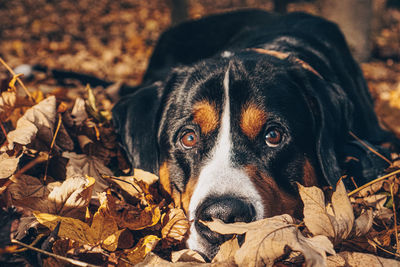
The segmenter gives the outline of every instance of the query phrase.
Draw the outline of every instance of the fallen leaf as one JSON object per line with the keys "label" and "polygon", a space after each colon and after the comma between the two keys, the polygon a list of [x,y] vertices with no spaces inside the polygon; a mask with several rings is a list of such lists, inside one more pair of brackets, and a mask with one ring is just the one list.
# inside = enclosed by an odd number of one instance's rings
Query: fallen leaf
{"label": "fallen leaf", "polygon": [[116,198],[111,195],[112,194],[107,194],[108,206],[111,215],[115,220],[120,228],[128,228],[131,230],[140,230],[149,227],[154,226],[160,220],[161,216],[160,208],[156,205],[147,206],[143,209],[134,206],[127,203],[120,207],[119,208],[116,202]]}
{"label": "fallen leaf", "polygon": [[163,239],[167,239],[171,243],[181,242],[186,236],[186,234],[190,226],[189,222],[187,218],[182,209],[176,208],[171,208],[168,212],[163,218],[162,223],[163,227],[161,232]]}
{"label": "fallen leaf", "polygon": [[9,156],[7,153],[3,152],[4,153],[0,153],[0,167],[1,165],[0,172],[0,179],[3,179],[11,177],[15,172],[18,166],[19,160],[22,155],[21,153],[19,156]]}
{"label": "fallen leaf", "polygon": [[126,257],[132,264],[136,264],[142,261],[148,253],[150,253],[155,247],[160,239],[160,238],[154,235],[149,235],[145,237],[139,240],[139,241],[135,247],[129,250],[125,250],[124,253]]}
{"label": "fallen leaf", "polygon": [[225,262],[234,261],[234,256],[240,247],[238,242],[237,237],[235,237],[225,242],[221,245],[217,254],[212,261],[213,263],[218,262]]}
{"label": "fallen leaf", "polygon": [[343,182],[340,182],[332,196],[332,202],[327,205],[325,203],[325,198],[321,189],[317,187],[305,187],[299,184],[298,185],[301,198],[304,204],[304,222],[308,229],[315,235],[323,235],[331,238],[336,243],[348,237],[354,225],[354,216],[352,207],[344,186]]}
{"label": "fallen leaf", "polygon": [[101,177],[104,175],[113,175],[112,171],[105,166],[102,161],[95,157],[82,154],[77,154],[74,152],[63,152],[62,156],[69,159],[66,167],[67,177],[82,176],[89,175],[87,176],[93,177],[96,181],[94,187],[92,196],[97,199],[97,194],[103,192],[108,187],[108,183]]}
{"label": "fallen leaf", "polygon": [[388,259],[376,256],[371,254],[355,252],[349,252],[341,252],[333,256],[329,256],[327,260],[328,265],[326,266],[333,267],[349,267],[370,266],[392,266],[390,267],[400,266],[400,262],[393,259]]}
{"label": "fallen leaf", "polygon": [[13,179],[13,183],[8,188],[8,193],[10,194],[11,204],[24,207],[31,210],[35,210],[46,213],[83,219],[85,216],[85,212],[90,200],[94,183],[94,179],[90,177],[76,177],[68,179],[62,183],[58,182],[50,183],[46,186],[43,185],[40,180],[34,177],[26,175],[22,175],[17,179]]}
{"label": "fallen leaf", "polygon": [[178,262],[194,262],[205,263],[205,261],[203,257],[198,253],[195,251],[188,249],[182,249],[184,250],[177,251],[173,251],[171,255],[171,262],[175,263]]}
{"label": "fallen leaf", "polygon": [[326,266],[326,253],[335,254],[332,244],[326,236],[319,235],[309,238],[304,237],[294,224],[293,218],[286,214],[277,216],[249,223],[240,222],[231,224],[224,224],[221,220],[215,219],[211,222],[202,222],[213,231],[224,235],[231,234],[242,234],[246,233],[245,241],[235,254],[234,258],[236,263],[240,266],[273,266],[275,260],[286,253],[288,247],[295,251],[299,251],[304,255],[307,266]]}
{"label": "fallen leaf", "polygon": [[363,236],[367,233],[368,233],[372,226],[373,220],[373,214],[372,210],[368,209],[369,210],[365,210],[355,221],[353,229],[354,233],[354,236],[358,237]]}
{"label": "fallen leaf", "polygon": [[74,124],[78,126],[82,125],[82,124],[88,117],[88,116],[85,109],[85,102],[82,98],[78,97],[75,101],[75,103],[71,112],[71,114],[73,117]]}
{"label": "fallen leaf", "polygon": [[56,118],[56,99],[54,96],[50,96],[26,111],[24,115],[17,121],[17,125],[15,130],[11,131],[7,134],[7,138],[8,144],[5,148],[3,146],[2,150],[12,150],[14,147],[14,142],[22,145],[26,145],[30,144],[38,135],[45,144],[43,145],[48,148],[53,138],[53,130]]}

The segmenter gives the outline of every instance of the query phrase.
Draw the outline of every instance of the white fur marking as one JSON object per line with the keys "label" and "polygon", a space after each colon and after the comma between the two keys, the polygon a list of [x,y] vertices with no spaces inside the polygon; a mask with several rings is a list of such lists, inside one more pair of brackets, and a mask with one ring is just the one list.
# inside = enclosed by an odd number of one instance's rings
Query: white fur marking
{"label": "white fur marking", "polygon": [[[196,210],[203,200],[210,196],[217,196],[227,194],[231,194],[248,201],[254,206],[256,213],[256,220],[262,219],[264,214],[264,210],[261,197],[252,183],[250,178],[244,170],[233,167],[230,161],[232,144],[230,128],[230,112],[229,89],[229,66],[223,82],[225,97],[222,117],[221,122],[220,132],[215,146],[208,161],[200,172],[197,185],[190,200],[189,209],[189,220],[194,221]],[[186,243],[190,249],[202,251],[202,247],[200,237],[195,228],[194,223],[190,226],[191,233]]]}

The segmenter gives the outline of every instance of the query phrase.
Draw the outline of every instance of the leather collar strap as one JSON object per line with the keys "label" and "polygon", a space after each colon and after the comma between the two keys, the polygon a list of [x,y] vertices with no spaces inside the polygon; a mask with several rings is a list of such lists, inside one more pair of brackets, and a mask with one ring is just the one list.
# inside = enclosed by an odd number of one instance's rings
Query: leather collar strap
{"label": "leather collar strap", "polygon": [[319,78],[323,79],[323,77],[310,65],[306,62],[298,58],[291,56],[291,54],[283,52],[271,50],[260,48],[249,48],[245,50],[247,50],[256,52],[261,54],[265,54],[284,60],[282,59],[287,59],[292,61],[298,64],[303,68],[313,73],[319,77]]}

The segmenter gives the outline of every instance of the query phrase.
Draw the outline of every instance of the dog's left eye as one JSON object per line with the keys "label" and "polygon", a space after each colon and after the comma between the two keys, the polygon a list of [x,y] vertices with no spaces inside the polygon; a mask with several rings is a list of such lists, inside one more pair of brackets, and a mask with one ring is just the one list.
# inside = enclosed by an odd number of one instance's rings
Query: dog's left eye
{"label": "dog's left eye", "polygon": [[265,141],[268,146],[272,147],[276,147],[282,142],[283,136],[282,132],[278,129],[276,128],[272,128],[268,130],[265,136]]}
{"label": "dog's left eye", "polygon": [[193,147],[197,144],[198,140],[198,138],[195,132],[191,130],[192,131],[187,131],[180,139],[180,141],[183,147],[187,149],[189,149]]}

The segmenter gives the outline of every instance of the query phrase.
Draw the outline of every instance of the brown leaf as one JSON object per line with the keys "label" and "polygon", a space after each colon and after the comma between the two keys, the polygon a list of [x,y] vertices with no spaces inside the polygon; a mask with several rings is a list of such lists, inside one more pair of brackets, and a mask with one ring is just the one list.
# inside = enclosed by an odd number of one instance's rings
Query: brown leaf
{"label": "brown leaf", "polygon": [[22,155],[21,153],[19,156],[10,156],[6,153],[2,152],[4,153],[0,153],[0,167],[1,165],[0,172],[0,179],[2,179],[9,178],[16,170],[18,166],[19,160]]}
{"label": "brown leaf", "polygon": [[85,107],[85,102],[82,98],[78,97],[75,101],[75,103],[71,112],[71,114],[73,117],[74,124],[78,126],[82,125],[82,124],[88,117]]}
{"label": "brown leaf", "polygon": [[140,230],[149,227],[154,226],[160,220],[161,214],[159,207],[155,205],[148,206],[143,209],[134,206],[127,203],[120,207],[119,208],[116,202],[116,198],[111,195],[112,194],[107,194],[108,208],[111,214],[118,224],[119,228],[128,228],[131,230]]}
{"label": "brown leaf", "polygon": [[305,187],[299,184],[298,184],[300,196],[304,204],[304,222],[308,229],[315,235],[323,235],[331,238],[335,243],[348,237],[354,225],[354,216],[352,207],[345,188],[343,182],[340,182],[332,196],[332,203],[325,206],[325,199],[322,190],[317,187]]}
{"label": "brown leaf", "polygon": [[168,241],[172,243],[181,242],[186,236],[186,234],[190,226],[188,221],[182,209],[176,208],[171,208],[168,212],[163,219],[162,225],[163,225],[161,232],[163,239],[168,239]]}
{"label": "brown leaf", "polygon": [[93,177],[96,181],[93,192],[93,197],[97,199],[97,193],[101,193],[108,187],[108,183],[102,178],[102,175],[113,175],[110,169],[105,166],[102,161],[95,157],[82,154],[77,154],[74,152],[63,152],[62,156],[69,159],[68,163],[66,167],[67,171],[67,177],[82,176],[89,175],[87,176]]}
{"label": "brown leaf", "polygon": [[70,178],[62,183],[58,182],[51,183],[46,186],[43,185],[40,180],[34,177],[26,175],[22,175],[17,179],[13,179],[14,183],[8,187],[8,191],[11,197],[12,204],[32,210],[36,210],[41,212],[83,219],[85,214],[86,209],[90,201],[92,190],[94,183],[94,179],[89,177],[88,178],[80,177]]}
{"label": "brown leaf", "polygon": [[400,266],[400,262],[392,259],[388,259],[376,256],[371,254],[355,252],[349,252],[341,252],[333,256],[328,256],[327,262],[329,267],[348,267],[371,266],[392,266],[390,267]]}
{"label": "brown leaf", "polygon": [[26,111],[24,115],[18,120],[16,129],[8,133],[7,136],[8,146],[7,144],[6,150],[12,150],[14,147],[14,142],[22,145],[26,145],[30,144],[38,136],[40,136],[40,139],[44,142],[47,147],[49,147],[53,136],[53,130],[56,118],[56,99],[54,96],[50,96]]}
{"label": "brown leaf", "polygon": [[234,261],[234,256],[240,247],[239,246],[238,242],[237,237],[235,237],[225,242],[221,245],[217,254],[212,261],[213,263],[216,262],[227,262]]}
{"label": "brown leaf", "polygon": [[203,257],[198,253],[195,251],[188,249],[182,249],[184,250],[177,251],[173,251],[171,255],[171,262],[175,263],[178,262],[196,262],[205,263],[205,261]]}
{"label": "brown leaf", "polygon": [[202,222],[213,231],[223,234],[241,234],[246,233],[245,242],[235,254],[235,262],[240,266],[272,266],[275,260],[285,254],[288,246],[295,251],[300,251],[305,257],[307,266],[326,266],[326,252],[334,254],[333,246],[327,237],[321,235],[310,238],[304,237],[294,224],[293,218],[286,214],[249,223],[244,223],[240,222],[231,224],[225,224],[221,221],[217,219],[211,222]]}
{"label": "brown leaf", "polygon": [[153,235],[149,235],[139,240],[138,244],[133,248],[129,250],[125,250],[124,253],[126,257],[132,264],[136,264],[142,261],[148,253],[150,253],[155,247],[160,239],[157,236]]}

